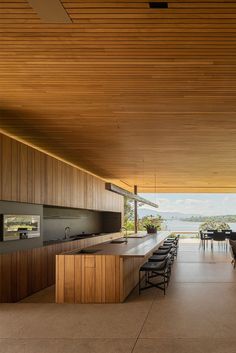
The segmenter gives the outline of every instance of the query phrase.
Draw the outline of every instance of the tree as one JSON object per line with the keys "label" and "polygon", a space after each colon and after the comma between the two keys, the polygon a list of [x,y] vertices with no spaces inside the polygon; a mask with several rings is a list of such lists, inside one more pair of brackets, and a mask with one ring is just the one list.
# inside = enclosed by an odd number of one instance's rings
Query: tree
{"label": "tree", "polygon": [[139,222],[139,230],[145,230],[145,226],[149,224],[150,224],[156,227],[158,229],[156,230],[161,230],[162,226],[162,224],[164,221],[162,217],[160,215],[154,216],[150,215],[152,216],[144,216]]}
{"label": "tree", "polygon": [[230,229],[230,226],[225,222],[217,221],[213,220],[209,220],[203,223],[199,226],[199,230],[205,231],[208,230],[218,230],[218,231],[222,230],[226,230]]}
{"label": "tree", "polygon": [[124,225],[127,229],[128,230],[134,230],[134,204],[133,200],[129,199],[128,197],[124,197]]}
{"label": "tree", "polygon": [[[134,231],[134,201],[128,197],[124,197],[124,225],[128,231]],[[143,227],[147,224],[150,223],[157,227],[157,230],[161,230],[162,226],[162,224],[164,221],[161,216],[154,216],[150,215],[152,216],[145,216],[141,219],[138,220],[138,230],[147,230]],[[138,203],[138,207],[142,206],[143,204],[142,203]]]}

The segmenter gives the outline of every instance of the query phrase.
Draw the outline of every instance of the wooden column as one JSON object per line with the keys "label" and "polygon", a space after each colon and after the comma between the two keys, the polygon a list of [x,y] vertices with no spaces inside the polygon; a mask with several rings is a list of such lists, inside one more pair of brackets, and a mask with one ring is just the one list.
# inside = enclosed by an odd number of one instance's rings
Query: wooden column
{"label": "wooden column", "polygon": [[[138,211],[137,206],[138,208],[137,202],[135,199],[134,204],[134,230],[136,234],[138,231]],[[134,185],[134,194],[138,195],[137,194],[137,185]]]}

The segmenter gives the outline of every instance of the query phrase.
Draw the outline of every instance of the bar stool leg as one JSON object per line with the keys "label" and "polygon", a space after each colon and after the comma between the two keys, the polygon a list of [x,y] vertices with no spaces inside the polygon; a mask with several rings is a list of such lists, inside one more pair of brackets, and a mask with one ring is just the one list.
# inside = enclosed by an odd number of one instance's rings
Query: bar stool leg
{"label": "bar stool leg", "polygon": [[141,277],[141,271],[139,271],[139,296],[141,291],[140,289],[141,283],[140,285]]}
{"label": "bar stool leg", "polygon": [[164,296],[166,293],[166,279],[164,274]]}

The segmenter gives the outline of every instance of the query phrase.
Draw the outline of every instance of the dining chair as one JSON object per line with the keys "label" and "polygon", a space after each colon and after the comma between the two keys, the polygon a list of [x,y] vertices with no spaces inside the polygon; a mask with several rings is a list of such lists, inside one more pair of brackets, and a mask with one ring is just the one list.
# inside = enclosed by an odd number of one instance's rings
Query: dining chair
{"label": "dining chair", "polygon": [[205,247],[206,243],[208,247],[208,242],[210,239],[211,243],[211,249],[212,247],[212,237],[210,236],[206,233],[201,230],[199,232],[201,242],[200,243],[200,247],[203,246],[204,251],[205,249]]}
{"label": "dining chair", "polygon": [[223,242],[225,250],[227,251],[227,243],[226,236],[225,232],[221,231],[214,231],[212,235],[212,237],[213,241],[217,241],[218,243],[218,248],[221,242],[222,244]]}

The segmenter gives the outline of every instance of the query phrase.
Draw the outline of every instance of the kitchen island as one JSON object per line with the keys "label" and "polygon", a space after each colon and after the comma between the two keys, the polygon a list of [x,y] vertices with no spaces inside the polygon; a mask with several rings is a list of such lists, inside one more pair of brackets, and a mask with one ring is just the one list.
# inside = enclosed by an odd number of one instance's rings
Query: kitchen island
{"label": "kitchen island", "polygon": [[56,256],[56,303],[116,303],[123,302],[125,299],[138,283],[139,271],[140,266],[144,263],[154,250],[158,248],[167,237],[172,233],[168,231],[163,231],[153,235],[128,237],[128,242],[123,238],[88,247],[82,250],[78,249],[62,254]]}

